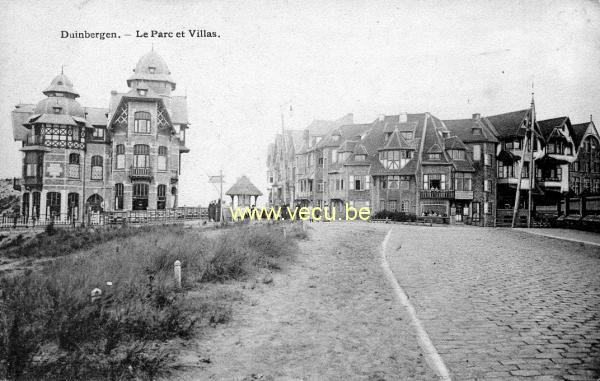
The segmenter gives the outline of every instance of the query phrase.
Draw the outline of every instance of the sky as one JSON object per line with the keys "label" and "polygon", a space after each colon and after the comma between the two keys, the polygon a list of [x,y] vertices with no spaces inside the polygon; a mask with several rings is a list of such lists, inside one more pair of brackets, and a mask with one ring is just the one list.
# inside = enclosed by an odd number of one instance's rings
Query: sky
{"label": "sky", "polygon": [[[314,119],[335,119],[352,112],[356,123],[370,122],[382,114],[430,112],[441,119],[469,118],[474,112],[489,115],[528,108],[534,91],[538,119],[568,115],[573,123],[588,121],[592,113],[600,121],[600,1],[352,1],[181,1],[169,0],[97,1],[14,1],[0,0],[0,157],[0,178],[21,176],[20,143],[13,141],[10,113],[18,103],[36,103],[44,98],[42,92],[64,64],[64,71],[81,95],[78,102],[87,107],[107,107],[111,90],[127,91],[126,81],[141,56],[153,48],[165,59],[178,86],[174,94],[187,95],[190,123],[186,141],[191,152],[183,155],[180,182],[180,205],[204,205],[219,196],[216,188],[208,182],[208,175],[216,175],[222,167],[225,177],[225,191],[244,173],[267,195],[266,158],[267,146],[281,130],[281,112],[292,104],[293,114],[284,113],[285,128],[302,130]],[[137,31],[176,31],[198,29],[217,32],[219,38],[135,38]],[[61,31],[117,32],[119,39],[60,39]]]}

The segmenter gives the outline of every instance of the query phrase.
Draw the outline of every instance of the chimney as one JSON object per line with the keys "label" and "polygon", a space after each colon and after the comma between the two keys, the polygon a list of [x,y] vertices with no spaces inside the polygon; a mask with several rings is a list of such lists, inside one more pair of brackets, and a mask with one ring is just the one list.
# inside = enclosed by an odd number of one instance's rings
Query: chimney
{"label": "chimney", "polygon": [[405,112],[403,112],[399,114],[399,123],[407,123],[407,113]]}
{"label": "chimney", "polygon": [[307,129],[306,128],[303,132],[303,139],[304,143],[308,149],[309,143],[309,130]]}
{"label": "chimney", "polygon": [[590,114],[590,122],[593,122],[592,114]]}
{"label": "chimney", "polygon": [[114,95],[118,94],[117,93],[117,91],[115,90],[111,90],[111,94]]}
{"label": "chimney", "polygon": [[480,113],[475,113],[473,114],[472,115],[472,119],[475,120],[479,120],[481,116]]}

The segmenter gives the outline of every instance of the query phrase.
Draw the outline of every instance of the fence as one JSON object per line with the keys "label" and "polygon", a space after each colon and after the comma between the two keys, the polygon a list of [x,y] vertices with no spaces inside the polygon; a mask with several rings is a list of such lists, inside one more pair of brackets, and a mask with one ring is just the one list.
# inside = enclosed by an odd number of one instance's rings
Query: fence
{"label": "fence", "polygon": [[179,208],[159,210],[121,211],[99,212],[91,212],[87,214],[85,222],[81,217],[73,219],[69,214],[61,214],[33,216],[3,215],[0,219],[0,229],[19,228],[29,228],[44,227],[52,223],[56,226],[80,226],[83,222],[87,225],[133,224],[160,223],[169,223],[183,220],[208,219],[208,209],[200,207],[183,207]]}

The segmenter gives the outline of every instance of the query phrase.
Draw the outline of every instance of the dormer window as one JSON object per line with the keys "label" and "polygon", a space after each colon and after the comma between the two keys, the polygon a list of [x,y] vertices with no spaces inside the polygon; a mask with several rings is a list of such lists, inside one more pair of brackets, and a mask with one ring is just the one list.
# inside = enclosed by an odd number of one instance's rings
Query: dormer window
{"label": "dormer window", "polygon": [[147,92],[147,90],[145,89],[138,89],[138,94],[141,96],[145,96]]}
{"label": "dormer window", "polygon": [[411,131],[402,131],[404,132],[400,132],[400,134],[404,139],[408,140],[412,140],[413,138],[413,132]]}
{"label": "dormer window", "polygon": [[62,109],[62,107],[56,106],[52,108],[54,109],[53,110],[55,114],[60,114]]}
{"label": "dormer window", "polygon": [[365,161],[366,157],[367,156],[362,154],[358,154],[356,155],[355,156],[355,161]]}
{"label": "dormer window", "polygon": [[450,157],[454,160],[465,160],[465,152],[464,150],[452,149],[447,151]]}
{"label": "dormer window", "polygon": [[388,141],[392,134],[392,132],[387,132],[385,135],[385,141]]}
{"label": "dormer window", "polygon": [[429,153],[428,156],[429,160],[440,160],[441,158],[441,153]]}
{"label": "dormer window", "polygon": [[156,70],[156,67],[149,67],[148,70],[149,68],[149,73],[151,74],[155,74]]}
{"label": "dormer window", "polygon": [[472,130],[472,135],[476,135],[478,136],[482,135],[482,128],[478,127],[473,127]]}
{"label": "dormer window", "polygon": [[62,81],[58,81],[57,84],[57,85],[62,86],[63,84],[63,82]]}
{"label": "dormer window", "polygon": [[449,132],[447,131],[441,131],[441,134],[443,138],[448,138],[449,136]]}

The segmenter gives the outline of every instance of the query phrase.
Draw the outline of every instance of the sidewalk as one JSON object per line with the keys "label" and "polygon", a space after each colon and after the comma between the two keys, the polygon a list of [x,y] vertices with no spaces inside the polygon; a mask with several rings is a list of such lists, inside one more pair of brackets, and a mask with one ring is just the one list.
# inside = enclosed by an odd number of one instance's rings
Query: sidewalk
{"label": "sidewalk", "polygon": [[517,230],[532,234],[570,241],[582,243],[595,246],[600,246],[600,234],[591,232],[577,230],[567,229],[538,228],[526,229],[528,228],[517,228]]}

